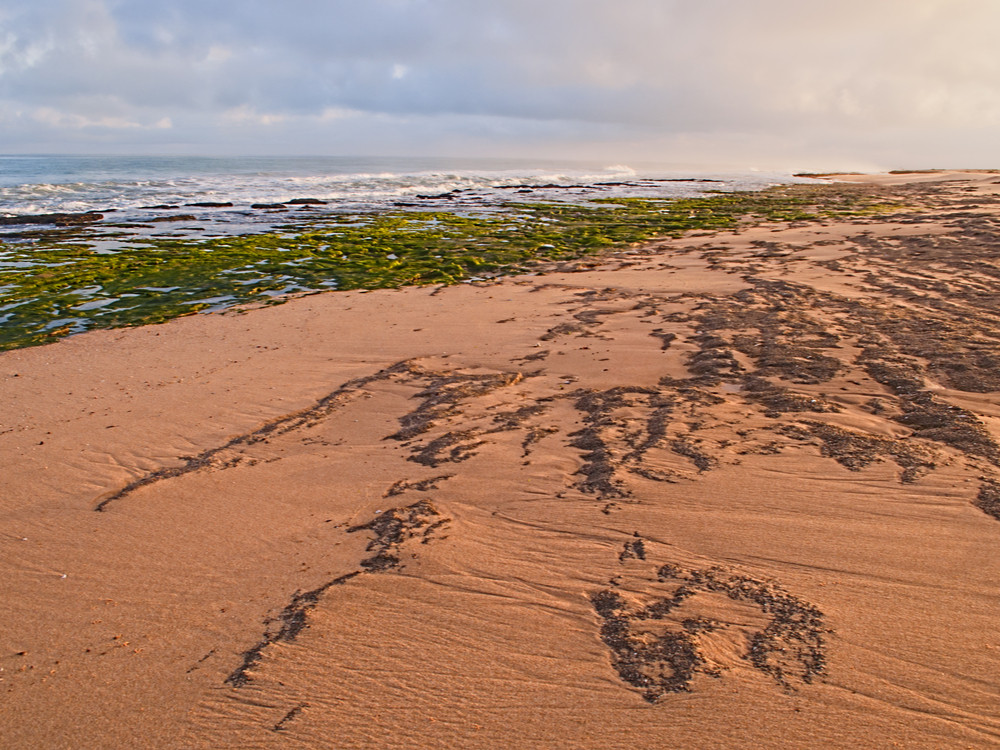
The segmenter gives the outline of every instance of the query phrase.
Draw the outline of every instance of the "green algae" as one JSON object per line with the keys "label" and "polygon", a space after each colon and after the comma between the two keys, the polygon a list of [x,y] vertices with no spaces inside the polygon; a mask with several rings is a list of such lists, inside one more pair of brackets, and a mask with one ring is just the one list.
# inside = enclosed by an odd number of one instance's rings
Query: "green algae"
{"label": "green algae", "polygon": [[863,192],[807,186],[793,186],[752,193],[718,193],[697,198],[662,200],[641,198],[601,199],[582,204],[512,203],[498,210],[471,215],[445,211],[393,211],[363,214],[329,213],[260,233],[195,239],[147,238],[118,234],[113,250],[88,242],[84,230],[24,233],[21,241],[0,243],[0,350],[42,344],[79,331],[156,323],[191,313],[249,303],[277,303],[294,293],[453,283],[527,271],[541,262],[575,259],[658,237],[676,237],[693,230],[730,230],[746,222],[803,221],[874,213],[899,209]]}

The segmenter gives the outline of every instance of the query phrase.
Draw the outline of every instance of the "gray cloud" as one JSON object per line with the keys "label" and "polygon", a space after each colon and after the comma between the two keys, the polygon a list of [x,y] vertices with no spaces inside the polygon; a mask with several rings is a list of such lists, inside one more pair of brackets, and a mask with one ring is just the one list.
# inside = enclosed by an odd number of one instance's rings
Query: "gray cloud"
{"label": "gray cloud", "polygon": [[301,0],[295,4],[226,0],[8,0],[0,11],[0,150],[156,150],[354,153],[417,152],[612,154],[687,161],[822,160],[921,165],[931,160],[990,167],[1000,154],[991,134],[1000,123],[1000,53],[991,35],[1000,25],[1000,4],[990,0],[617,0]]}

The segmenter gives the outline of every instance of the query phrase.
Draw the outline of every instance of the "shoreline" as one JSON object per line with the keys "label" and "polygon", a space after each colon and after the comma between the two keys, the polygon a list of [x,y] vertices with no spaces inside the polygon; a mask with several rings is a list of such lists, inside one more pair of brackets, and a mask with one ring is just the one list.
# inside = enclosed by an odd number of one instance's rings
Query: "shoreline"
{"label": "shoreline", "polygon": [[[482,197],[460,190],[427,198],[421,203],[394,204],[377,210],[353,211],[337,204],[317,209],[315,199],[275,206],[292,212],[257,227],[240,218],[224,230],[196,215],[171,213],[130,221],[101,214],[47,214],[40,218],[58,224],[56,229],[38,229],[6,235],[0,253],[0,350],[36,345],[97,328],[119,328],[153,323],[200,312],[214,312],[248,304],[280,304],[291,296],[325,291],[466,283],[529,272],[546,263],[596,256],[658,238],[677,237],[689,231],[731,229],[749,221],[772,222],[891,211],[871,189],[788,185],[755,191],[733,190],[673,197],[665,195],[574,196],[580,186],[546,185],[569,201],[538,198],[484,205]],[[600,192],[603,182],[589,187]]]}
{"label": "shoreline", "polygon": [[907,210],[706,230],[538,267],[534,273],[471,283],[303,296],[279,305],[178,318],[160,325],[92,331],[43,346],[0,352],[0,451],[5,457],[3,508],[4,601],[9,602],[0,655],[4,746],[321,747],[335,736],[339,746],[752,747],[931,747],[992,747],[1000,734],[1000,642],[996,637],[1000,567],[990,554],[1000,533],[1000,271],[1000,179],[992,172],[839,176],[877,186]]}

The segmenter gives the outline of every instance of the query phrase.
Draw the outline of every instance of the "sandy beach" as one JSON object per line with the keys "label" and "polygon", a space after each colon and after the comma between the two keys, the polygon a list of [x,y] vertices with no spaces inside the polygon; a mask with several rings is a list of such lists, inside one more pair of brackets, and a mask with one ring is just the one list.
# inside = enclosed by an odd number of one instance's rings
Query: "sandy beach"
{"label": "sandy beach", "polygon": [[1000,745],[1000,267],[1000,173],[972,171],[839,177],[840,182],[903,202],[899,212],[691,233],[591,259],[549,264],[533,274],[454,286],[325,293],[273,306],[180,318],[165,324],[85,333],[52,344],[0,353],[0,584],[6,615],[0,623],[0,745],[7,748],[985,748]]}

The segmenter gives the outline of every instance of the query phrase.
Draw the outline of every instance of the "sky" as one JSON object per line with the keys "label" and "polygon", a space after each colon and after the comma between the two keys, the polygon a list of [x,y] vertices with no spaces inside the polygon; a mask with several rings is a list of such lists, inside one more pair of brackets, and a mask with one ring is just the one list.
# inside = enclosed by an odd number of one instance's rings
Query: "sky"
{"label": "sky", "polygon": [[798,169],[863,169],[1000,166],[1000,0],[296,0],[0,0],[0,153],[256,154],[379,155],[609,159],[684,166]]}

